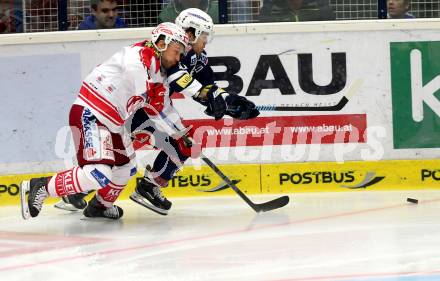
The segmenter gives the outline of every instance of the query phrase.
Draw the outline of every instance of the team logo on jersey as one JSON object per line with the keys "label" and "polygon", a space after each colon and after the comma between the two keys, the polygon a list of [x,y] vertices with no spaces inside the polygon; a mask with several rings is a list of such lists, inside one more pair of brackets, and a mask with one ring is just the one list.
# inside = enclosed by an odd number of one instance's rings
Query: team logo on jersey
{"label": "team logo on jersey", "polygon": [[176,82],[181,88],[185,88],[192,82],[193,78],[187,73],[185,74],[176,81]]}
{"label": "team logo on jersey", "polygon": [[101,133],[100,137],[102,142],[102,158],[112,159],[114,158],[113,147],[112,137],[110,133],[108,131],[103,130]]}
{"label": "team logo on jersey", "polygon": [[207,65],[208,63],[208,58],[206,54],[204,53],[203,52],[200,56],[199,60],[203,65]]}
{"label": "team logo on jersey", "polygon": [[85,156],[84,158],[88,160],[92,160],[95,159],[96,153],[97,155],[97,150],[94,148],[86,148],[84,151],[84,156]]}
{"label": "team logo on jersey", "polygon": [[140,107],[139,105],[145,101],[143,97],[141,96],[132,96],[127,102],[126,109],[127,113],[131,114]]}
{"label": "team logo on jersey", "polygon": [[197,56],[194,54],[195,55],[191,56],[190,63],[191,66],[195,65],[197,62]]}

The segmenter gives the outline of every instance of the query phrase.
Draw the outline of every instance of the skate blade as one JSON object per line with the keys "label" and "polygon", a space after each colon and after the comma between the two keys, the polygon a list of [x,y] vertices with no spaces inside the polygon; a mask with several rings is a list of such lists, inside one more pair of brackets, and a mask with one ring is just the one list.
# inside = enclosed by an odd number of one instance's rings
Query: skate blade
{"label": "skate blade", "polygon": [[20,193],[21,213],[24,220],[26,220],[30,218],[31,216],[29,210],[28,201],[27,203],[26,193],[28,193],[30,189],[30,181],[22,181],[22,183],[20,185]]}
{"label": "skate blade", "polygon": [[166,210],[158,208],[150,203],[141,196],[140,196],[135,193],[132,193],[129,198],[133,201],[155,212],[161,215],[168,215],[168,210]]}
{"label": "skate blade", "polygon": [[71,204],[67,203],[66,203],[62,200],[61,200],[53,206],[55,207],[55,208],[67,211],[76,212],[80,210],[78,209]]}
{"label": "skate blade", "polygon": [[79,219],[82,221],[86,221],[103,222],[110,222],[121,221],[121,219],[115,219],[103,217],[88,217],[84,216]]}

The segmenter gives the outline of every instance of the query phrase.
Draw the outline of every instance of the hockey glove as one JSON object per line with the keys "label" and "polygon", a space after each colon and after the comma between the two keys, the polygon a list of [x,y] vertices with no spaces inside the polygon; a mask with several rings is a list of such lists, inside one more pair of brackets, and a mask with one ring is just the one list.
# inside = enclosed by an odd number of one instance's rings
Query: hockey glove
{"label": "hockey glove", "polygon": [[224,116],[226,108],[226,104],[224,99],[221,95],[226,92],[221,88],[215,85],[208,85],[203,88],[202,89],[200,94],[203,96],[206,96],[207,100],[207,108],[205,111],[206,114],[215,118],[215,120],[219,120],[220,119]]}
{"label": "hockey glove", "polygon": [[146,130],[137,130],[133,132],[132,131],[131,136],[134,150],[135,149],[136,150],[148,148],[152,148],[154,143],[154,137],[152,133]]}
{"label": "hockey glove", "polygon": [[226,114],[236,119],[242,120],[251,119],[256,117],[261,113],[256,108],[255,104],[244,97],[234,94],[229,94],[225,99],[227,106],[226,110]]}
{"label": "hockey glove", "polygon": [[153,116],[158,114],[163,110],[164,104],[164,99],[166,91],[166,89],[162,83],[149,83],[149,87],[147,91],[147,102],[146,100],[147,105],[144,108],[145,112],[149,115]]}
{"label": "hockey glove", "polygon": [[176,140],[180,153],[187,157],[195,158],[199,157],[202,151],[201,145],[197,143],[193,140],[194,131],[192,126],[188,126],[184,131],[184,133],[180,138],[176,139]]}

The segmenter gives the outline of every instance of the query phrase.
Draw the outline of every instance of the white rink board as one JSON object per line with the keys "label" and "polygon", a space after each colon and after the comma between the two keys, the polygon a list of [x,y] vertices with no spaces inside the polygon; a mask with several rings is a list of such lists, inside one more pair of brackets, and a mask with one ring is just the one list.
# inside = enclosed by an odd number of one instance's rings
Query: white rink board
{"label": "white rink board", "polygon": [[[278,89],[266,89],[258,96],[248,97],[257,104],[302,104],[310,101],[311,95],[304,92],[299,84],[298,54],[313,54],[313,80],[319,85],[324,86],[330,83],[332,76],[331,53],[345,53],[347,77],[345,87],[332,96],[312,96],[312,103],[335,103],[343,96],[349,97],[349,103],[338,112],[307,111],[291,112],[263,112],[261,117],[348,114],[366,114],[368,135],[366,144],[348,144],[302,145],[297,147],[305,152],[286,158],[286,151],[291,151],[293,147],[280,146],[266,147],[262,150],[258,148],[249,148],[258,156],[247,159],[252,162],[324,161],[359,160],[439,158],[440,150],[436,148],[393,150],[392,111],[390,61],[390,42],[427,41],[440,41],[439,21],[426,21],[416,20],[413,25],[397,21],[386,22],[368,21],[358,24],[354,22],[341,22],[318,24],[275,24],[232,26],[220,26],[214,41],[206,48],[210,57],[234,56],[240,63],[240,69],[236,74],[243,80],[242,96],[246,93],[261,55],[277,55],[297,95],[282,95]],[[0,83],[2,87],[0,102],[3,106],[0,125],[2,145],[0,149],[0,174],[47,172],[64,169],[66,164],[59,158],[67,152],[63,150],[63,142],[56,141],[57,134],[66,134],[67,113],[83,78],[95,66],[110,56],[121,47],[142,40],[142,35],[150,33],[150,28],[103,32],[60,32],[28,35],[24,34],[0,37],[0,65],[11,65],[0,69]],[[219,163],[236,163],[242,160],[243,152],[238,153],[233,149],[209,149],[205,152]],[[202,111],[195,113],[193,101],[176,100],[175,104],[185,119],[207,118]],[[270,70],[266,79],[274,79]],[[215,67],[215,71],[224,71],[223,67]],[[220,82],[223,87],[228,85]]]}

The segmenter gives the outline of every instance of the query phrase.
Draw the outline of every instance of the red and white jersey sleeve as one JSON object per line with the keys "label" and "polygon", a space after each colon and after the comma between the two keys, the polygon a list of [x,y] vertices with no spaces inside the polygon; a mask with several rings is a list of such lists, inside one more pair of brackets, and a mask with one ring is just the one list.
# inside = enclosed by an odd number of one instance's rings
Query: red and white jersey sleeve
{"label": "red and white jersey sleeve", "polygon": [[74,103],[89,108],[98,119],[113,132],[118,133],[122,131],[125,120],[137,110],[145,105],[147,97],[148,83],[164,83],[164,77],[161,75],[159,58],[152,47],[146,46],[145,41],[131,46],[126,47],[116,53],[109,59],[94,69],[84,80],[78,97]]}
{"label": "red and white jersey sleeve", "polygon": [[160,130],[170,135],[174,135],[178,131],[182,131],[185,127],[182,122],[182,118],[178,112],[172,104],[170,99],[164,101],[165,103],[164,108],[160,114],[153,116],[149,116],[150,118]]}

